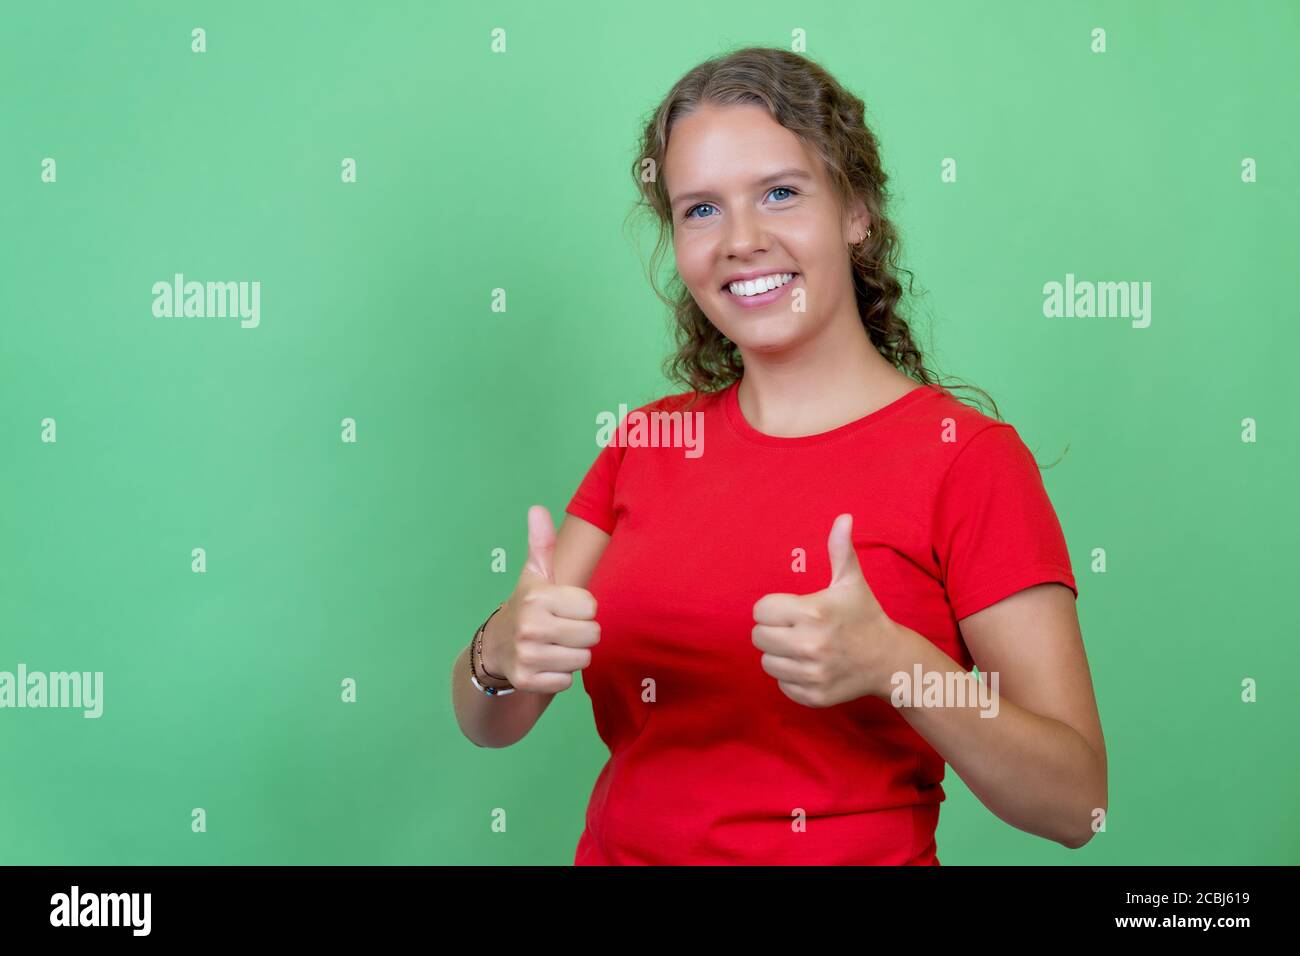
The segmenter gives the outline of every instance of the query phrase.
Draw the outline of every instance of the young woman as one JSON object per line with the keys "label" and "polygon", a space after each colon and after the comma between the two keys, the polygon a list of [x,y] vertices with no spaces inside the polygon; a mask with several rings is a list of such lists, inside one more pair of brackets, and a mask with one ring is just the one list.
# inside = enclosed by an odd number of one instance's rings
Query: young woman
{"label": "young woman", "polygon": [[594,784],[575,864],[938,864],[935,836],[946,760],[990,810],[1011,825],[1075,849],[1087,842],[1104,817],[1107,795],[1106,753],[1075,607],[1077,592],[1063,533],[1032,456],[1013,426],[958,401],[928,370],[899,309],[898,240],[886,213],[886,177],[860,101],[807,58],[776,49],[747,48],[702,64],[678,81],[648,124],[633,177],[661,227],[657,258],[671,239],[679,282],[671,299],[679,344],[665,371],[688,388],[637,410],[694,418],[703,453],[616,439],[603,448],[570,502],[558,537],[545,508],[529,509],[529,558],[516,589],[459,657],[452,677],[457,718],[468,738],[483,746],[504,747],[522,738],[579,669],[610,758]]}

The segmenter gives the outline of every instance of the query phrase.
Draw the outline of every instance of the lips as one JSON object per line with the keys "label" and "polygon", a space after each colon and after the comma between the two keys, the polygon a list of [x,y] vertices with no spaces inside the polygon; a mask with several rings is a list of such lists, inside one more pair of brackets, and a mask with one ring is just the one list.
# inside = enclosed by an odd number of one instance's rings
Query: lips
{"label": "lips", "polygon": [[747,272],[734,275],[728,278],[721,284],[720,289],[729,292],[729,287],[732,283],[749,281],[770,276],[791,275],[791,281],[800,275],[797,271],[789,269],[768,269]]}
{"label": "lips", "polygon": [[757,309],[782,299],[790,295],[790,291],[799,281],[801,277],[799,273],[790,273],[791,279],[783,284],[769,290],[750,296],[737,295],[724,287],[722,294],[731,302],[741,309]]}

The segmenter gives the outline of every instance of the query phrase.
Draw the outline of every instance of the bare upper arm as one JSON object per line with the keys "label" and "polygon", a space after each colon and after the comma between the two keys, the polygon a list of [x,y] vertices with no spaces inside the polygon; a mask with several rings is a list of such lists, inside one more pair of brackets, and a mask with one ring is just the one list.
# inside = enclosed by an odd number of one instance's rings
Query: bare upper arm
{"label": "bare upper arm", "polygon": [[555,583],[586,588],[611,536],[586,520],[566,514],[556,536],[554,556]]}
{"label": "bare upper arm", "polygon": [[998,672],[999,694],[1030,711],[1060,721],[1078,732],[1106,764],[1106,753],[1094,691],[1082,639],[1074,595],[1068,587],[1059,583],[1042,583],[1020,591],[959,621],[963,638],[980,672]]}

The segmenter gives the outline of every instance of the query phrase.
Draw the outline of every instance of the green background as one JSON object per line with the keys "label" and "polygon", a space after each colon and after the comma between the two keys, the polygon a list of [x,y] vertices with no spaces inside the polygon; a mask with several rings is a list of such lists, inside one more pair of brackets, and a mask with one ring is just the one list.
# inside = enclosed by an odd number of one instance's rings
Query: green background
{"label": "green background", "polygon": [[[544,502],[557,518],[595,454],[595,414],[662,396],[667,317],[645,280],[648,230],[625,227],[639,124],[678,77],[705,57],[747,44],[789,47],[792,28],[807,31],[807,52],[865,100],[891,176],[906,265],[918,275],[917,324],[934,368],[986,388],[1044,464],[1070,452],[1043,475],[1067,536],[1111,763],[1108,830],[1076,852],[1001,823],[949,771],[937,845],[942,863],[1297,863],[1300,858],[1294,586],[1296,437],[1297,73],[1296,3],[671,3],[99,3],[6,5],[0,40],[0,669],[104,671],[104,717],[88,721],[76,710],[0,710],[0,861],[7,863],[571,863],[590,789],[606,757],[581,688],[560,695],[527,739],[506,750],[479,750],[459,734],[449,702],[450,665],[481,620],[512,589],[526,547],[526,507]],[[178,272],[192,279],[261,281],[261,322],[153,317],[151,285]],[[1081,279],[1152,281],[1152,320],[1043,318],[1041,286],[1070,272]],[[191,548],[207,549],[207,574],[190,573]],[[341,158],[357,159],[358,182],[340,183]],[[358,680],[358,703],[340,703],[339,682]],[[958,159],[957,183],[939,181],[943,157]],[[1258,703],[1240,702],[1242,678],[1258,680]],[[357,419],[358,443],[340,442],[342,418]],[[206,808],[208,832],[191,833],[191,808]],[[1107,53],[1090,52],[1092,28],[1107,29]],[[489,51],[492,28],[507,30],[507,53]],[[57,419],[58,443],[40,442],[44,417]],[[1245,156],[1258,160],[1258,183],[1240,181]],[[495,547],[509,551],[507,574],[490,571]],[[207,30],[207,53],[190,52],[194,26]],[[41,182],[42,158],[57,159],[57,183]],[[1240,441],[1245,417],[1258,421],[1258,443]],[[495,807],[508,811],[508,832],[491,832]],[[507,313],[489,309],[496,287],[507,289]],[[1093,548],[1106,549],[1107,572],[1092,571]]]}

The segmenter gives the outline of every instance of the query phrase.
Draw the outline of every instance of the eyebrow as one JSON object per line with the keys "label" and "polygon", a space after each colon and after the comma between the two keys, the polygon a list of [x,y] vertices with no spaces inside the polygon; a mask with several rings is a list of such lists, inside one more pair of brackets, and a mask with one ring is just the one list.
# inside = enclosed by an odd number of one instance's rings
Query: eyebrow
{"label": "eyebrow", "polygon": [[[778,180],[789,179],[800,179],[806,181],[812,181],[813,177],[807,172],[801,169],[791,167],[772,173],[753,183],[754,186],[762,186]],[[714,195],[711,191],[705,190],[685,193],[672,200],[671,206],[675,207],[680,204],[701,199],[706,199]]]}

